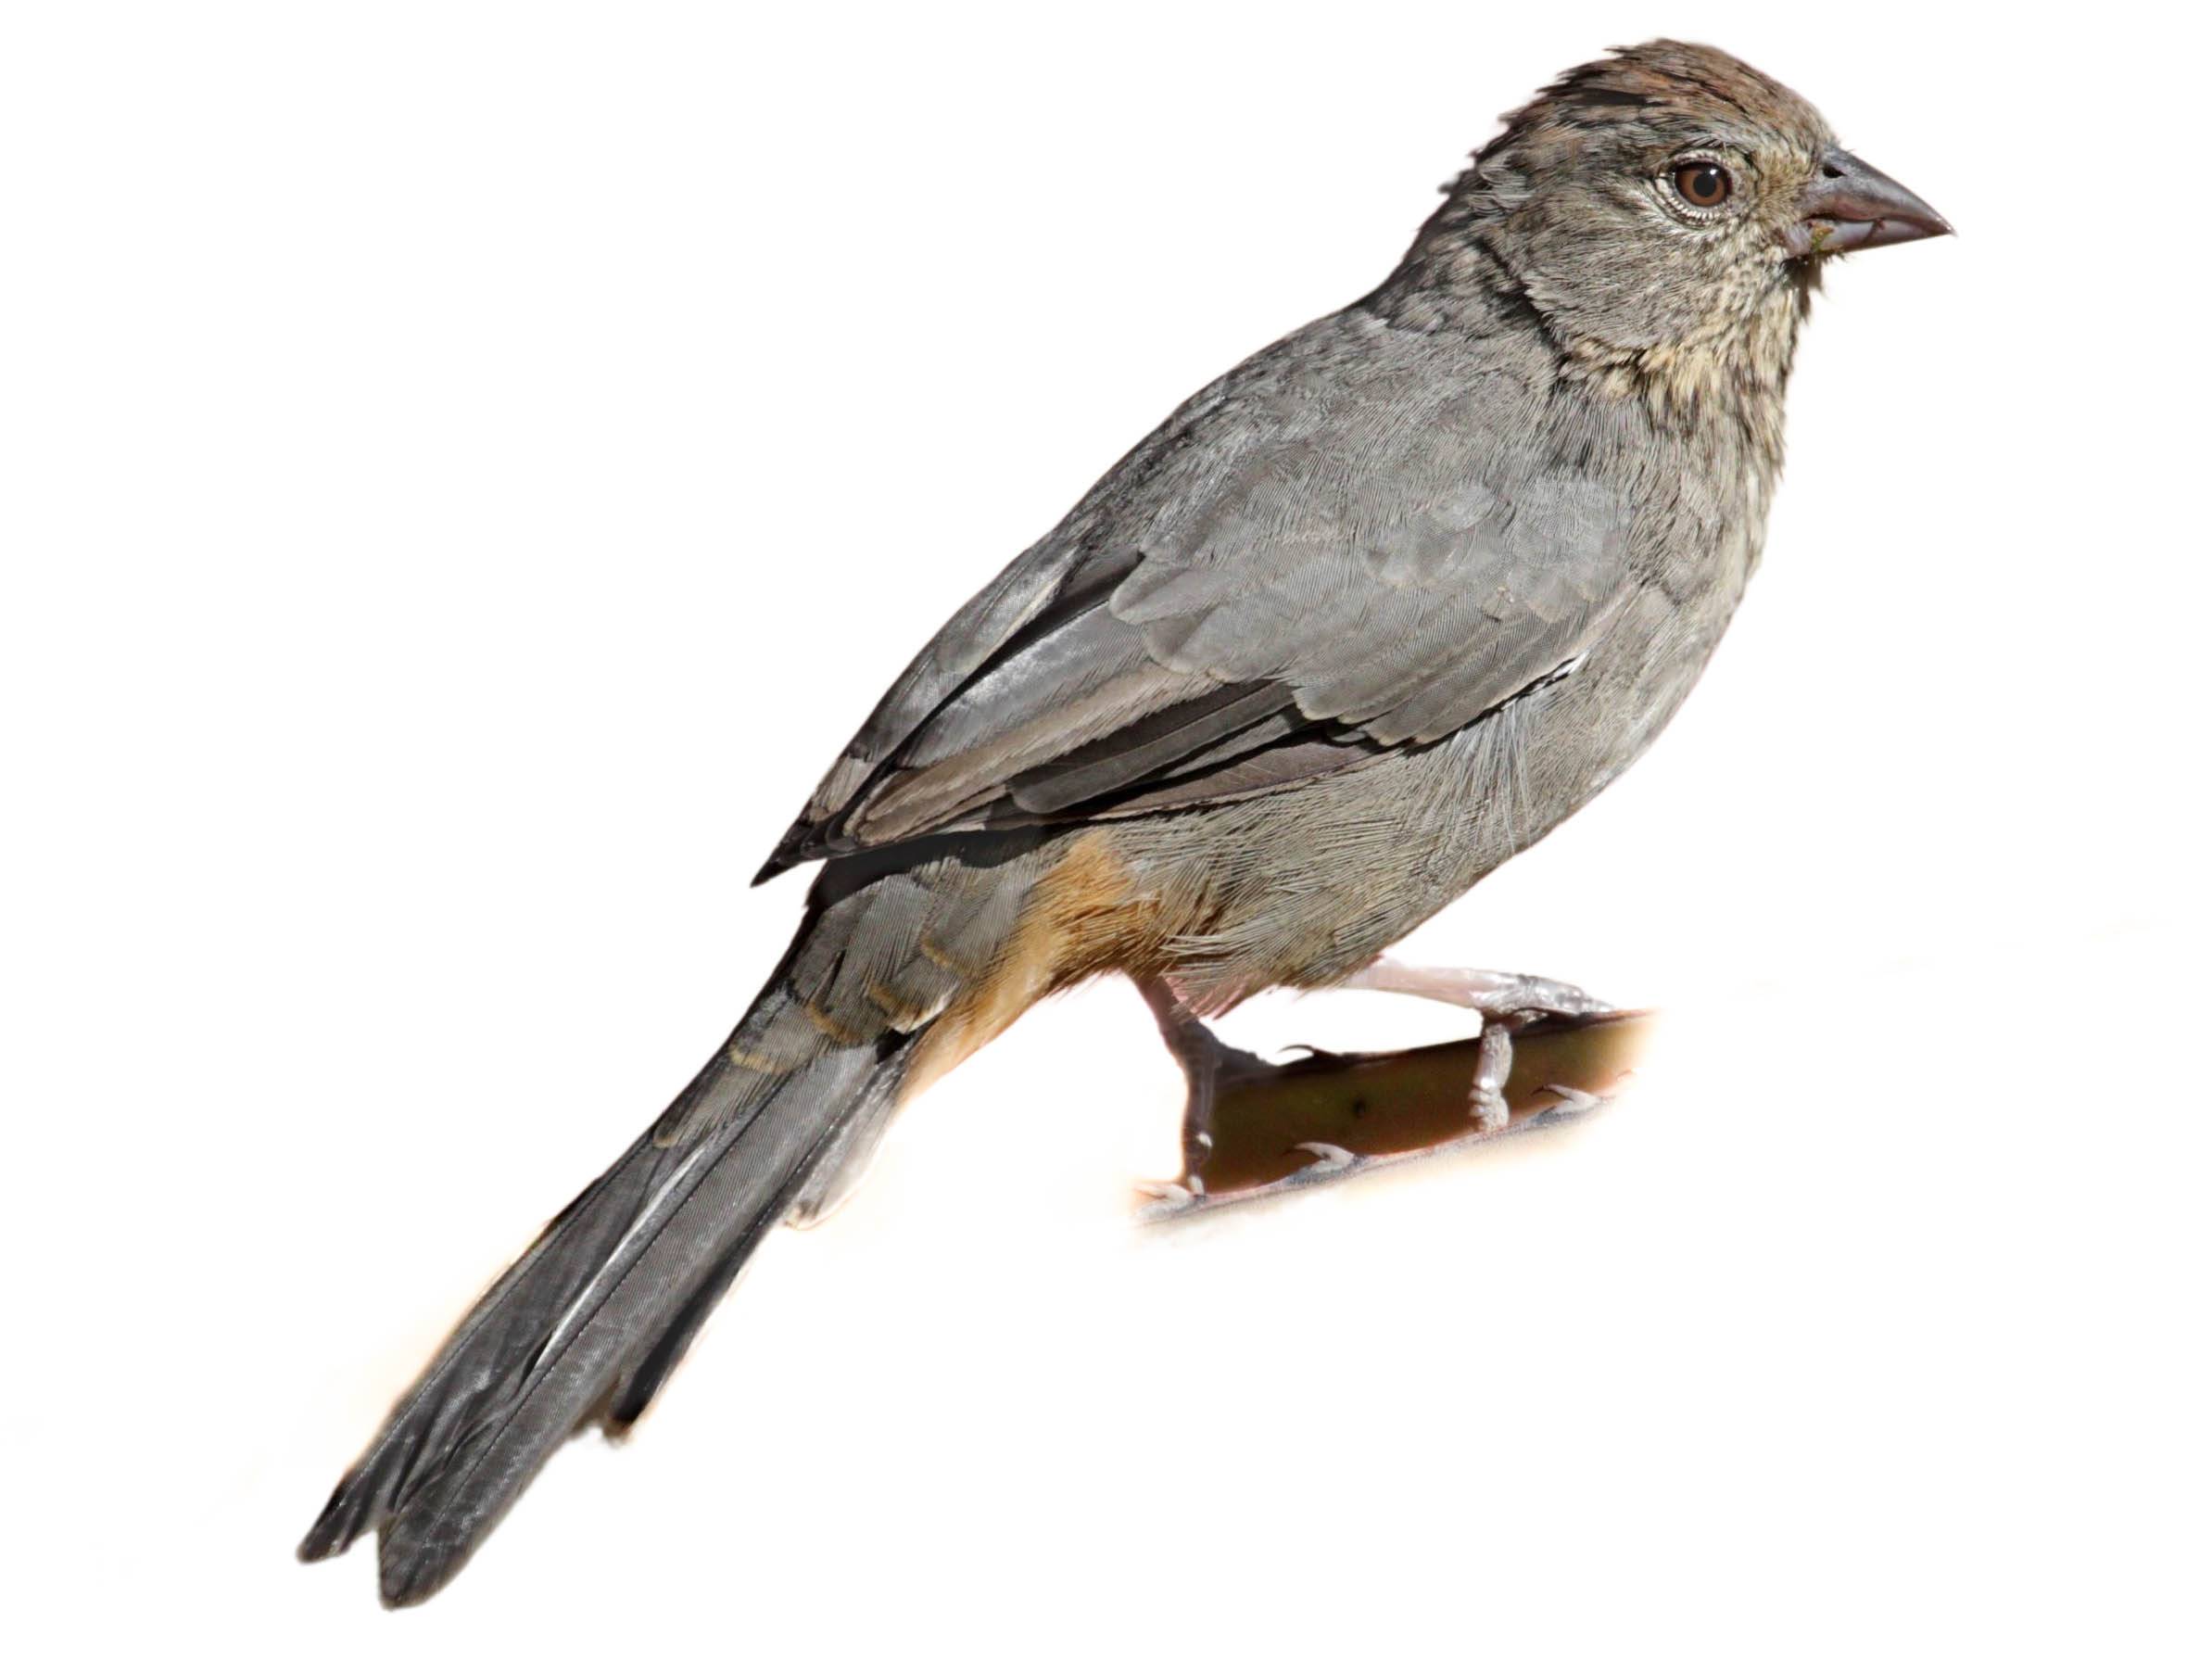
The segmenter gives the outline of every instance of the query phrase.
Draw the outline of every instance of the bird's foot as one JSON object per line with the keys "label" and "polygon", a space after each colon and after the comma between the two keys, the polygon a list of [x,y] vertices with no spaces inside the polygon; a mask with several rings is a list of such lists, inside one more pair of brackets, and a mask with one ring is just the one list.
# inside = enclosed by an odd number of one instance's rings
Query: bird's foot
{"label": "bird's foot", "polygon": [[[1144,981],[1138,986],[1155,1015],[1162,1038],[1185,1077],[1187,1091],[1182,1136],[1183,1169],[1177,1184],[1155,1184],[1171,1187],[1190,1201],[1206,1196],[1204,1171],[1214,1148],[1213,1126],[1216,1104],[1223,1091],[1260,1084],[1281,1069],[1259,1056],[1223,1042],[1188,1008],[1171,987],[1161,981]],[[1163,1203],[1175,1201],[1166,1190],[1156,1195]]]}
{"label": "bird's foot", "polygon": [[1429,967],[1404,963],[1384,956],[1342,983],[1342,988],[1365,989],[1413,995],[1473,1010],[1481,1020],[1479,1055],[1469,1095],[1469,1113],[1482,1133],[1496,1133],[1508,1127],[1511,1115],[1502,1089],[1513,1068],[1514,1034],[1543,1019],[1573,1020],[1612,1012],[1610,1005],[1572,984],[1537,976],[1477,969]]}
{"label": "bird's foot", "polygon": [[1308,1160],[1258,1186],[1235,1182],[1209,1191],[1201,1175],[1187,1171],[1182,1178],[1173,1182],[1149,1181],[1137,1183],[1137,1192],[1147,1200],[1136,1212],[1138,1220],[1148,1222],[1185,1217],[1258,1196],[1290,1192],[1331,1182],[1367,1169],[1381,1160],[1325,1141],[1301,1141],[1291,1144],[1288,1153]]}
{"label": "bird's foot", "polygon": [[1146,1184],[1139,1217],[1146,1222],[1185,1218],[1244,1200],[1305,1189],[1451,1146],[1483,1143],[1589,1111],[1626,1084],[1653,1020],[1649,1014],[1536,1012],[1522,1009],[1487,1018],[1483,1036],[1432,1046],[1373,1054],[1316,1054],[1277,1065],[1239,1050],[1182,1038],[1192,1097],[1185,1122],[1183,1172],[1176,1182]]}

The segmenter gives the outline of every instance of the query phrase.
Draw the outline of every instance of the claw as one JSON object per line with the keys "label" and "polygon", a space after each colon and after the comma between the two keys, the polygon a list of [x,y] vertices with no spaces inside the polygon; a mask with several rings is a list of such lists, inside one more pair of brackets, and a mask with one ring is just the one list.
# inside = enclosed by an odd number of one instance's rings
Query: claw
{"label": "claw", "polygon": [[1497,1139],[1547,1121],[1562,1121],[1613,1099],[1632,1072],[1627,1066],[1650,1029],[1650,1016],[1523,1020],[1512,1015],[1488,1014],[1478,1037],[1424,1049],[1343,1057],[1344,1063],[1264,1068],[1256,1077],[1225,1079],[1221,1115],[1185,1121],[1185,1169],[1178,1183],[1143,1187],[1156,1201],[1139,1214],[1145,1223],[1195,1217],[1230,1204],[1302,1190],[1452,1147]]}
{"label": "claw", "polygon": [[1177,1182],[1144,1181],[1137,1184],[1137,1192],[1153,1200],[1152,1213],[1164,1216],[1182,1212],[1198,1204],[1203,1193]]}
{"label": "claw", "polygon": [[1539,1086],[1537,1093],[1552,1095],[1560,1104],[1548,1108],[1553,1115],[1572,1115],[1588,1110],[1603,1103],[1604,1096],[1581,1089],[1557,1083],[1547,1083]]}

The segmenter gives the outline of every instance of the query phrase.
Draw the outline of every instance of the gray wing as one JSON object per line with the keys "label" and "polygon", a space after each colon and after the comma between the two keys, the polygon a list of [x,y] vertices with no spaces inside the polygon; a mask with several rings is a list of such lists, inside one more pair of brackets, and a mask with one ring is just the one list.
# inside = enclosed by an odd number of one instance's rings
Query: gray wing
{"label": "gray wing", "polygon": [[1532,379],[1346,312],[1279,343],[1194,399],[1096,485],[1067,520],[967,604],[907,668],[830,771],[765,869],[954,830],[1128,816],[1276,791],[1458,730],[1575,660],[1594,642],[1628,583],[1626,505],[1547,442],[1542,395]]}

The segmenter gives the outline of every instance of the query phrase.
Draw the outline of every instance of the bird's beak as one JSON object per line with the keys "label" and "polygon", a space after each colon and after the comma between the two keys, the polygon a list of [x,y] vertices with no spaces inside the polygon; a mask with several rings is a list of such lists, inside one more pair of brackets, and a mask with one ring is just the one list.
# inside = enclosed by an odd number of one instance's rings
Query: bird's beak
{"label": "bird's beak", "polygon": [[1951,225],[1927,203],[1895,181],[1840,148],[1832,148],[1824,156],[1819,173],[1801,196],[1798,220],[1783,234],[1784,245],[1793,256],[1819,255],[1895,244],[1952,234]]}

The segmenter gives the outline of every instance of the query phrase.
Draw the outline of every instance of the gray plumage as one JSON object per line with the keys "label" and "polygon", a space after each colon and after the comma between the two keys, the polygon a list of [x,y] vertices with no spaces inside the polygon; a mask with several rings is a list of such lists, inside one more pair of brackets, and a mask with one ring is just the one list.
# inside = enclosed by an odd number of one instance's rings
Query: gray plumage
{"label": "gray plumage", "polygon": [[1579,654],[1622,598],[1632,515],[1619,489],[1582,466],[1583,434],[1540,442],[1551,375],[1518,331],[1493,324],[1488,336],[1409,332],[1358,306],[1301,329],[1199,394],[1118,466],[1058,527],[956,617],[883,702],[816,796],[775,862],[991,825],[1116,817],[1278,789],[1455,732]]}
{"label": "gray plumage", "polygon": [[817,1216],[849,1187],[896,1105],[1061,985],[1110,969],[1164,983],[1201,1013],[1272,986],[1337,982],[1574,812],[1639,754],[1689,692],[1758,559],[1780,450],[1782,393],[1821,253],[1839,224],[1871,246],[1924,206],[1841,153],[1802,100],[1724,54],[1662,41],[1569,72],[1475,158],[1394,274],[1371,295],[1272,345],[1188,400],[926,645],[838,759],[762,873],[827,857],[800,934],[752,1009],[660,1123],[560,1218],[461,1327],[334,1497],[301,1553],[327,1555],[380,1528],[386,1599],[416,1601],[444,1582],[574,1426],[634,1420],[769,1223]]}

